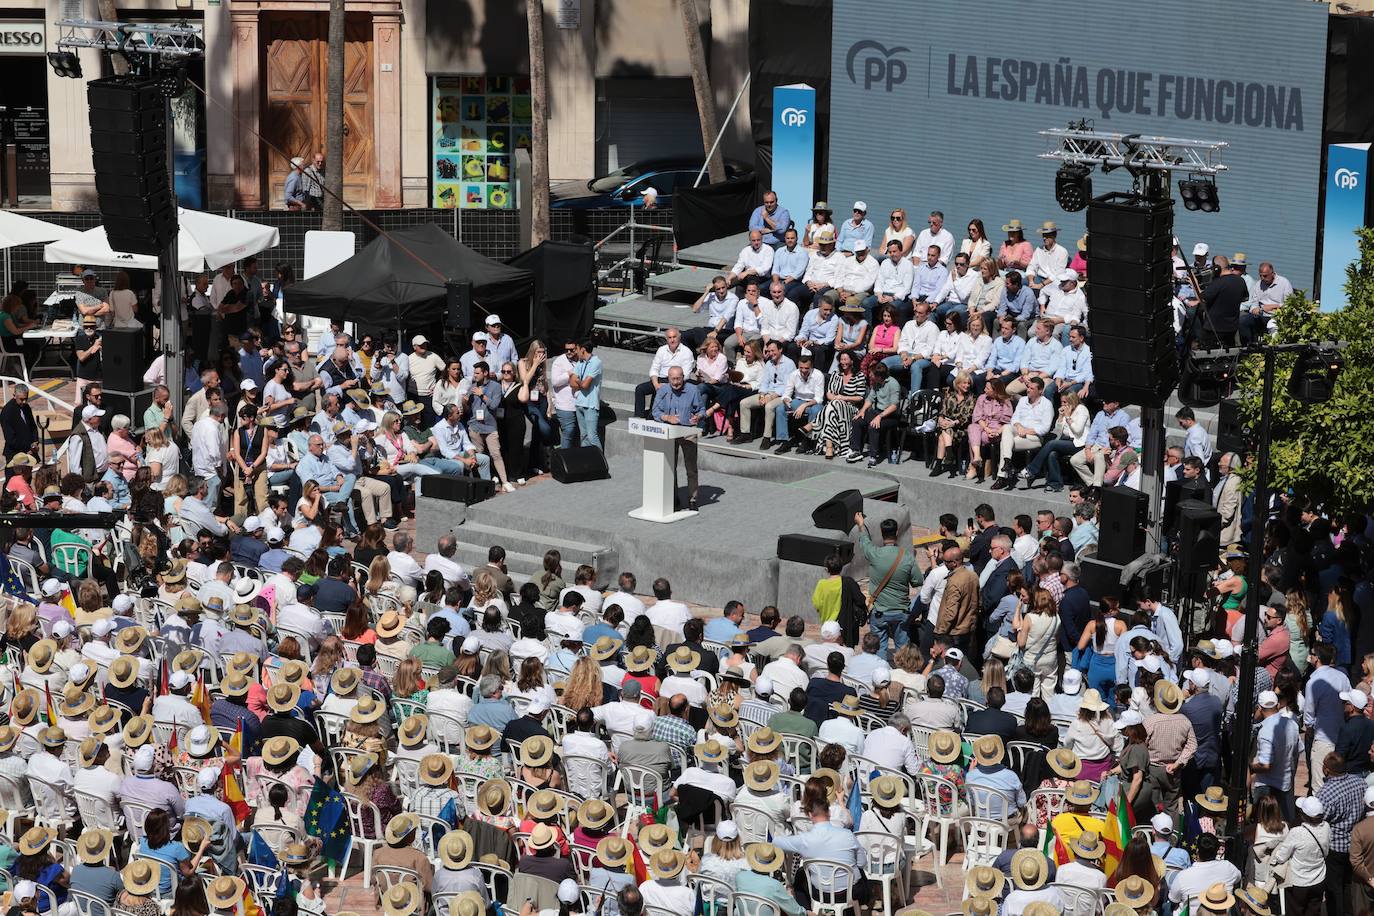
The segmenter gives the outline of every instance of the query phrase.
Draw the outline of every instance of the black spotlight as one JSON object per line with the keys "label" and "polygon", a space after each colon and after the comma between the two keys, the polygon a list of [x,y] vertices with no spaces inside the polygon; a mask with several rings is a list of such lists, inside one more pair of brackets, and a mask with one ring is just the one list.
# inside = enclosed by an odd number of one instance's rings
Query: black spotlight
{"label": "black spotlight", "polygon": [[1068,164],[1061,167],[1056,173],[1055,186],[1056,200],[1063,210],[1070,212],[1077,212],[1086,208],[1092,197],[1091,167],[1079,164]]}
{"label": "black spotlight", "polygon": [[56,51],[47,53],[48,60],[55,74],[59,77],[65,77],[79,79],[83,76],[80,62],[78,57],[74,52],[66,51]]}
{"label": "black spotlight", "polygon": [[1179,193],[1186,210],[1208,212],[1217,212],[1220,208],[1216,185],[1212,179],[1202,176],[1190,175],[1189,178],[1179,181]]}
{"label": "black spotlight", "polygon": [[1332,396],[1337,379],[1344,364],[1343,358],[1338,350],[1329,346],[1315,346],[1301,353],[1295,362],[1288,384],[1288,393],[1295,399],[1305,403],[1320,403],[1329,400]]}
{"label": "black spotlight", "polygon": [[1206,407],[1215,406],[1233,394],[1238,361],[1236,356],[1200,356],[1190,353],[1185,359],[1179,383],[1178,395],[1180,403],[1192,407]]}

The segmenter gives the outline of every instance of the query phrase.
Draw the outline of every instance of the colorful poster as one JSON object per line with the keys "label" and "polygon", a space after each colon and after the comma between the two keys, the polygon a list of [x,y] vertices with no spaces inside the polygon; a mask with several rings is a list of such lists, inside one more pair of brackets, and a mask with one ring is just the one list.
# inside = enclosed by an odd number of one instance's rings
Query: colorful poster
{"label": "colorful poster", "polygon": [[437,76],[433,78],[433,131],[432,164],[433,207],[444,208],[485,209],[510,209],[515,205],[512,185],[513,151],[530,146],[531,101],[528,76]]}

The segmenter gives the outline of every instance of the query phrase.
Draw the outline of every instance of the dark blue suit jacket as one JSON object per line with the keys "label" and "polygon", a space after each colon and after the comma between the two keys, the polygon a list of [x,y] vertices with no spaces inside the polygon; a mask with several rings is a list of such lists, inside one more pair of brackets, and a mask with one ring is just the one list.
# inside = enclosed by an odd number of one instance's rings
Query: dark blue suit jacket
{"label": "dark blue suit jacket", "polygon": [[1061,648],[1070,652],[1076,647],[1086,625],[1091,619],[1090,599],[1087,591],[1079,584],[1065,590],[1058,609],[1061,620],[1060,641]]}
{"label": "dark blue suit jacket", "polygon": [[1007,593],[1007,580],[1009,576],[1016,568],[1015,560],[1009,555],[997,565],[989,577],[987,582],[980,590],[981,607],[984,614],[990,613]]}

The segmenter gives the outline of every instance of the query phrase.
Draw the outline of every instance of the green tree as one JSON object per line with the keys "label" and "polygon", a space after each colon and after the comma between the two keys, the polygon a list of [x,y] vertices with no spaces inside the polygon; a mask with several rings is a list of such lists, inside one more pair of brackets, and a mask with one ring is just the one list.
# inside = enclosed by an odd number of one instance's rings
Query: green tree
{"label": "green tree", "polygon": [[[1374,390],[1374,228],[1359,229],[1359,260],[1347,267],[1347,306],[1340,311],[1323,313],[1301,292],[1295,294],[1278,313],[1276,343],[1293,343],[1337,340],[1345,342],[1344,365],[1331,399],[1319,404],[1302,403],[1288,395],[1287,384],[1296,356],[1285,353],[1278,358],[1272,415],[1270,487],[1276,492],[1288,490],[1321,502],[1334,511],[1364,509],[1374,502],[1374,402],[1369,393]],[[1256,431],[1260,422],[1262,357],[1248,357],[1239,372],[1243,418]]]}

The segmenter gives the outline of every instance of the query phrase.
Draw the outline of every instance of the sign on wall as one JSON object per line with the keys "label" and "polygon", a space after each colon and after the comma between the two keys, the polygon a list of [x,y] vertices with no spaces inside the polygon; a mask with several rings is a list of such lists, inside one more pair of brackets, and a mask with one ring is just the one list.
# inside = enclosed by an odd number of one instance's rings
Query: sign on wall
{"label": "sign on wall", "polygon": [[1356,230],[1367,225],[1368,189],[1371,143],[1329,144],[1327,157],[1320,296],[1320,305],[1324,311],[1338,310],[1347,304],[1345,290],[1347,266],[1359,260],[1359,254]]}
{"label": "sign on wall", "polygon": [[775,87],[773,91],[773,188],[781,205],[790,213],[794,221],[804,227],[814,199],[816,94],[814,88],[804,84]]}
{"label": "sign on wall", "polygon": [[432,123],[432,203],[436,208],[486,209],[510,209],[514,207],[513,150],[530,148],[531,100],[528,76],[435,76],[432,85],[433,114]]}
{"label": "sign on wall", "polygon": [[[1257,6],[1244,0],[1159,0],[1146,4],[1112,3],[1109,15],[1064,16],[1062,8],[1047,3],[995,0],[978,8],[978,27],[971,28],[968,5],[942,0],[913,8],[908,0],[835,0],[832,51],[831,126],[828,196],[832,200],[865,199],[875,214],[903,205],[918,227],[930,210],[940,209],[958,239],[970,218],[981,217],[996,245],[999,227],[1013,217],[1032,227],[1051,219],[1061,226],[1060,242],[1070,244],[1084,232],[1084,213],[1066,214],[1054,203],[1054,165],[1036,158],[1047,147],[1037,131],[1084,120],[1094,130],[1225,142],[1228,171],[1218,178],[1221,212],[1208,214],[1176,208],[1176,229],[1186,251],[1202,240],[1216,253],[1247,252],[1252,263],[1268,259],[1298,287],[1312,287],[1320,166],[1328,7],[1303,0],[1276,0]],[[1130,189],[1125,170],[1106,176],[1094,173],[1094,193]],[[1254,48],[1270,45],[1275,35],[1283,35],[1283,50],[1255,68]]]}
{"label": "sign on wall", "polygon": [[45,23],[40,20],[0,20],[0,55],[25,54],[43,54],[46,50],[46,40]]}

